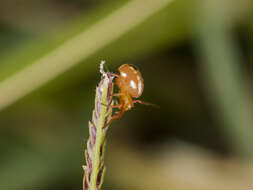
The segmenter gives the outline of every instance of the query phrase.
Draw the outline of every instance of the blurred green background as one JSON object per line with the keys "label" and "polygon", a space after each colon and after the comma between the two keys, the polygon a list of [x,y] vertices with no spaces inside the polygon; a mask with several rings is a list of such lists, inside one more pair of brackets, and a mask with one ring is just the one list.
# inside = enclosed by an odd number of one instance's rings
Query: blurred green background
{"label": "blurred green background", "polygon": [[252,189],[253,166],[251,161],[253,156],[252,81],[253,41],[253,4],[251,0],[123,0],[119,1],[113,0],[0,0],[0,152],[0,190],[67,190],[82,189],[82,182],[84,158],[83,154],[88,136],[88,125],[94,105],[95,88],[100,79],[99,64],[101,60],[106,60],[106,65],[110,71],[116,72],[121,64],[127,63],[136,65],[140,70],[144,78],[145,89],[141,99],[157,104],[161,108],[146,107],[139,104],[111,126],[107,139],[106,163],[107,169],[103,189],[131,190],[172,190]]}

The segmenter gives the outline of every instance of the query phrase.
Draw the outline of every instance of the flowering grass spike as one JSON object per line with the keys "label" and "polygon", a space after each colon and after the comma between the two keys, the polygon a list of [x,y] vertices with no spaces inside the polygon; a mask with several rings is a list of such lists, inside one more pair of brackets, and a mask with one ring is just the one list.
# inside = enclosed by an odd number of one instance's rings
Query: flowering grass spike
{"label": "flowering grass spike", "polygon": [[89,122],[89,138],[87,142],[87,149],[85,152],[86,164],[87,165],[83,166],[84,171],[83,186],[83,190],[100,190],[102,185],[105,171],[104,160],[104,156],[106,140],[106,134],[108,127],[108,125],[112,115],[112,108],[113,84],[113,80],[114,76],[112,74],[104,72],[103,69],[104,61],[102,61],[100,65],[100,71],[102,75],[101,80],[96,89],[95,102],[95,107],[93,111],[92,121]]}

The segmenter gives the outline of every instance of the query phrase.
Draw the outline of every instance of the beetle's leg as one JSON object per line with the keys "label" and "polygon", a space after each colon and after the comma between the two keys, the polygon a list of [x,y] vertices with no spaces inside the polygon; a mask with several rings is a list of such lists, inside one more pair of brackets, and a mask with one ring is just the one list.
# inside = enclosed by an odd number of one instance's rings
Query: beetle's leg
{"label": "beetle's leg", "polygon": [[133,103],[137,103],[142,104],[148,106],[149,106],[160,107],[156,105],[151,103],[140,100],[134,100]]}
{"label": "beetle's leg", "polygon": [[119,75],[114,73],[111,73],[109,74],[115,77],[119,77]]}
{"label": "beetle's leg", "polygon": [[108,124],[108,125],[115,121],[116,120],[122,117],[123,113],[125,112],[123,108],[122,110],[122,106],[121,108],[117,113],[116,111],[115,115],[113,115]]}
{"label": "beetle's leg", "polygon": [[112,105],[112,108],[119,108],[119,110],[122,106],[122,104],[115,104],[117,105]]}
{"label": "beetle's leg", "polygon": [[134,100],[133,103],[137,103],[145,105],[149,105],[148,106],[153,104],[146,102],[145,102],[141,100]]}
{"label": "beetle's leg", "polygon": [[111,105],[108,105],[101,103],[102,105],[107,107],[108,108],[110,106],[112,107],[110,108],[119,108],[123,105],[121,104]]}
{"label": "beetle's leg", "polygon": [[108,107],[112,105],[108,104],[109,105],[106,104],[102,103],[100,104],[108,108]]}
{"label": "beetle's leg", "polygon": [[113,94],[113,96],[120,97],[120,96],[124,96],[126,94],[122,93],[117,93]]}

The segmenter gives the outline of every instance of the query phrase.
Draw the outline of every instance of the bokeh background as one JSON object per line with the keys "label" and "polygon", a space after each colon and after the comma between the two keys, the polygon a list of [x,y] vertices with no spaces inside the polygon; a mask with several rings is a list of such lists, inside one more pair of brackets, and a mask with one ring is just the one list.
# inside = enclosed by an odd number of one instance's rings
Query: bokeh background
{"label": "bokeh background", "polygon": [[145,80],[145,89],[141,99],[157,104],[160,108],[156,108],[139,105],[127,113],[119,120],[113,123],[108,133],[106,159],[107,169],[103,189],[118,190],[216,190],[253,189],[253,167],[252,163],[253,149],[253,125],[252,98],[253,50],[253,5],[251,0],[102,0],[0,0],[0,7],[0,190],[69,190],[82,189],[82,180],[83,172],[81,167],[84,163],[84,151],[88,137],[88,125],[94,105],[95,88],[100,78],[98,66],[101,60],[106,60],[107,69],[115,73],[120,65],[126,63],[135,64],[140,70]]}

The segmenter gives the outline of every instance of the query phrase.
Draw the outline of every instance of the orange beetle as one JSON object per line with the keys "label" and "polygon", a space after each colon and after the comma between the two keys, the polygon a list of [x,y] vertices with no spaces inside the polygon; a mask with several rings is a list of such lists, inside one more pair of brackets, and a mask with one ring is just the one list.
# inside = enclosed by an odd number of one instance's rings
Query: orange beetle
{"label": "orange beetle", "polygon": [[146,105],[152,105],[152,104],[144,102],[140,100],[134,100],[131,98],[137,98],[141,96],[143,92],[144,88],[144,84],[143,79],[141,74],[137,68],[131,65],[127,64],[123,64],[118,68],[119,74],[115,74],[116,78],[116,84],[119,88],[119,92],[113,95],[119,97],[120,103],[112,106],[114,108],[118,108],[119,110],[111,119],[110,123],[116,120],[121,117],[124,113],[125,112],[133,108],[135,103],[138,103]]}

